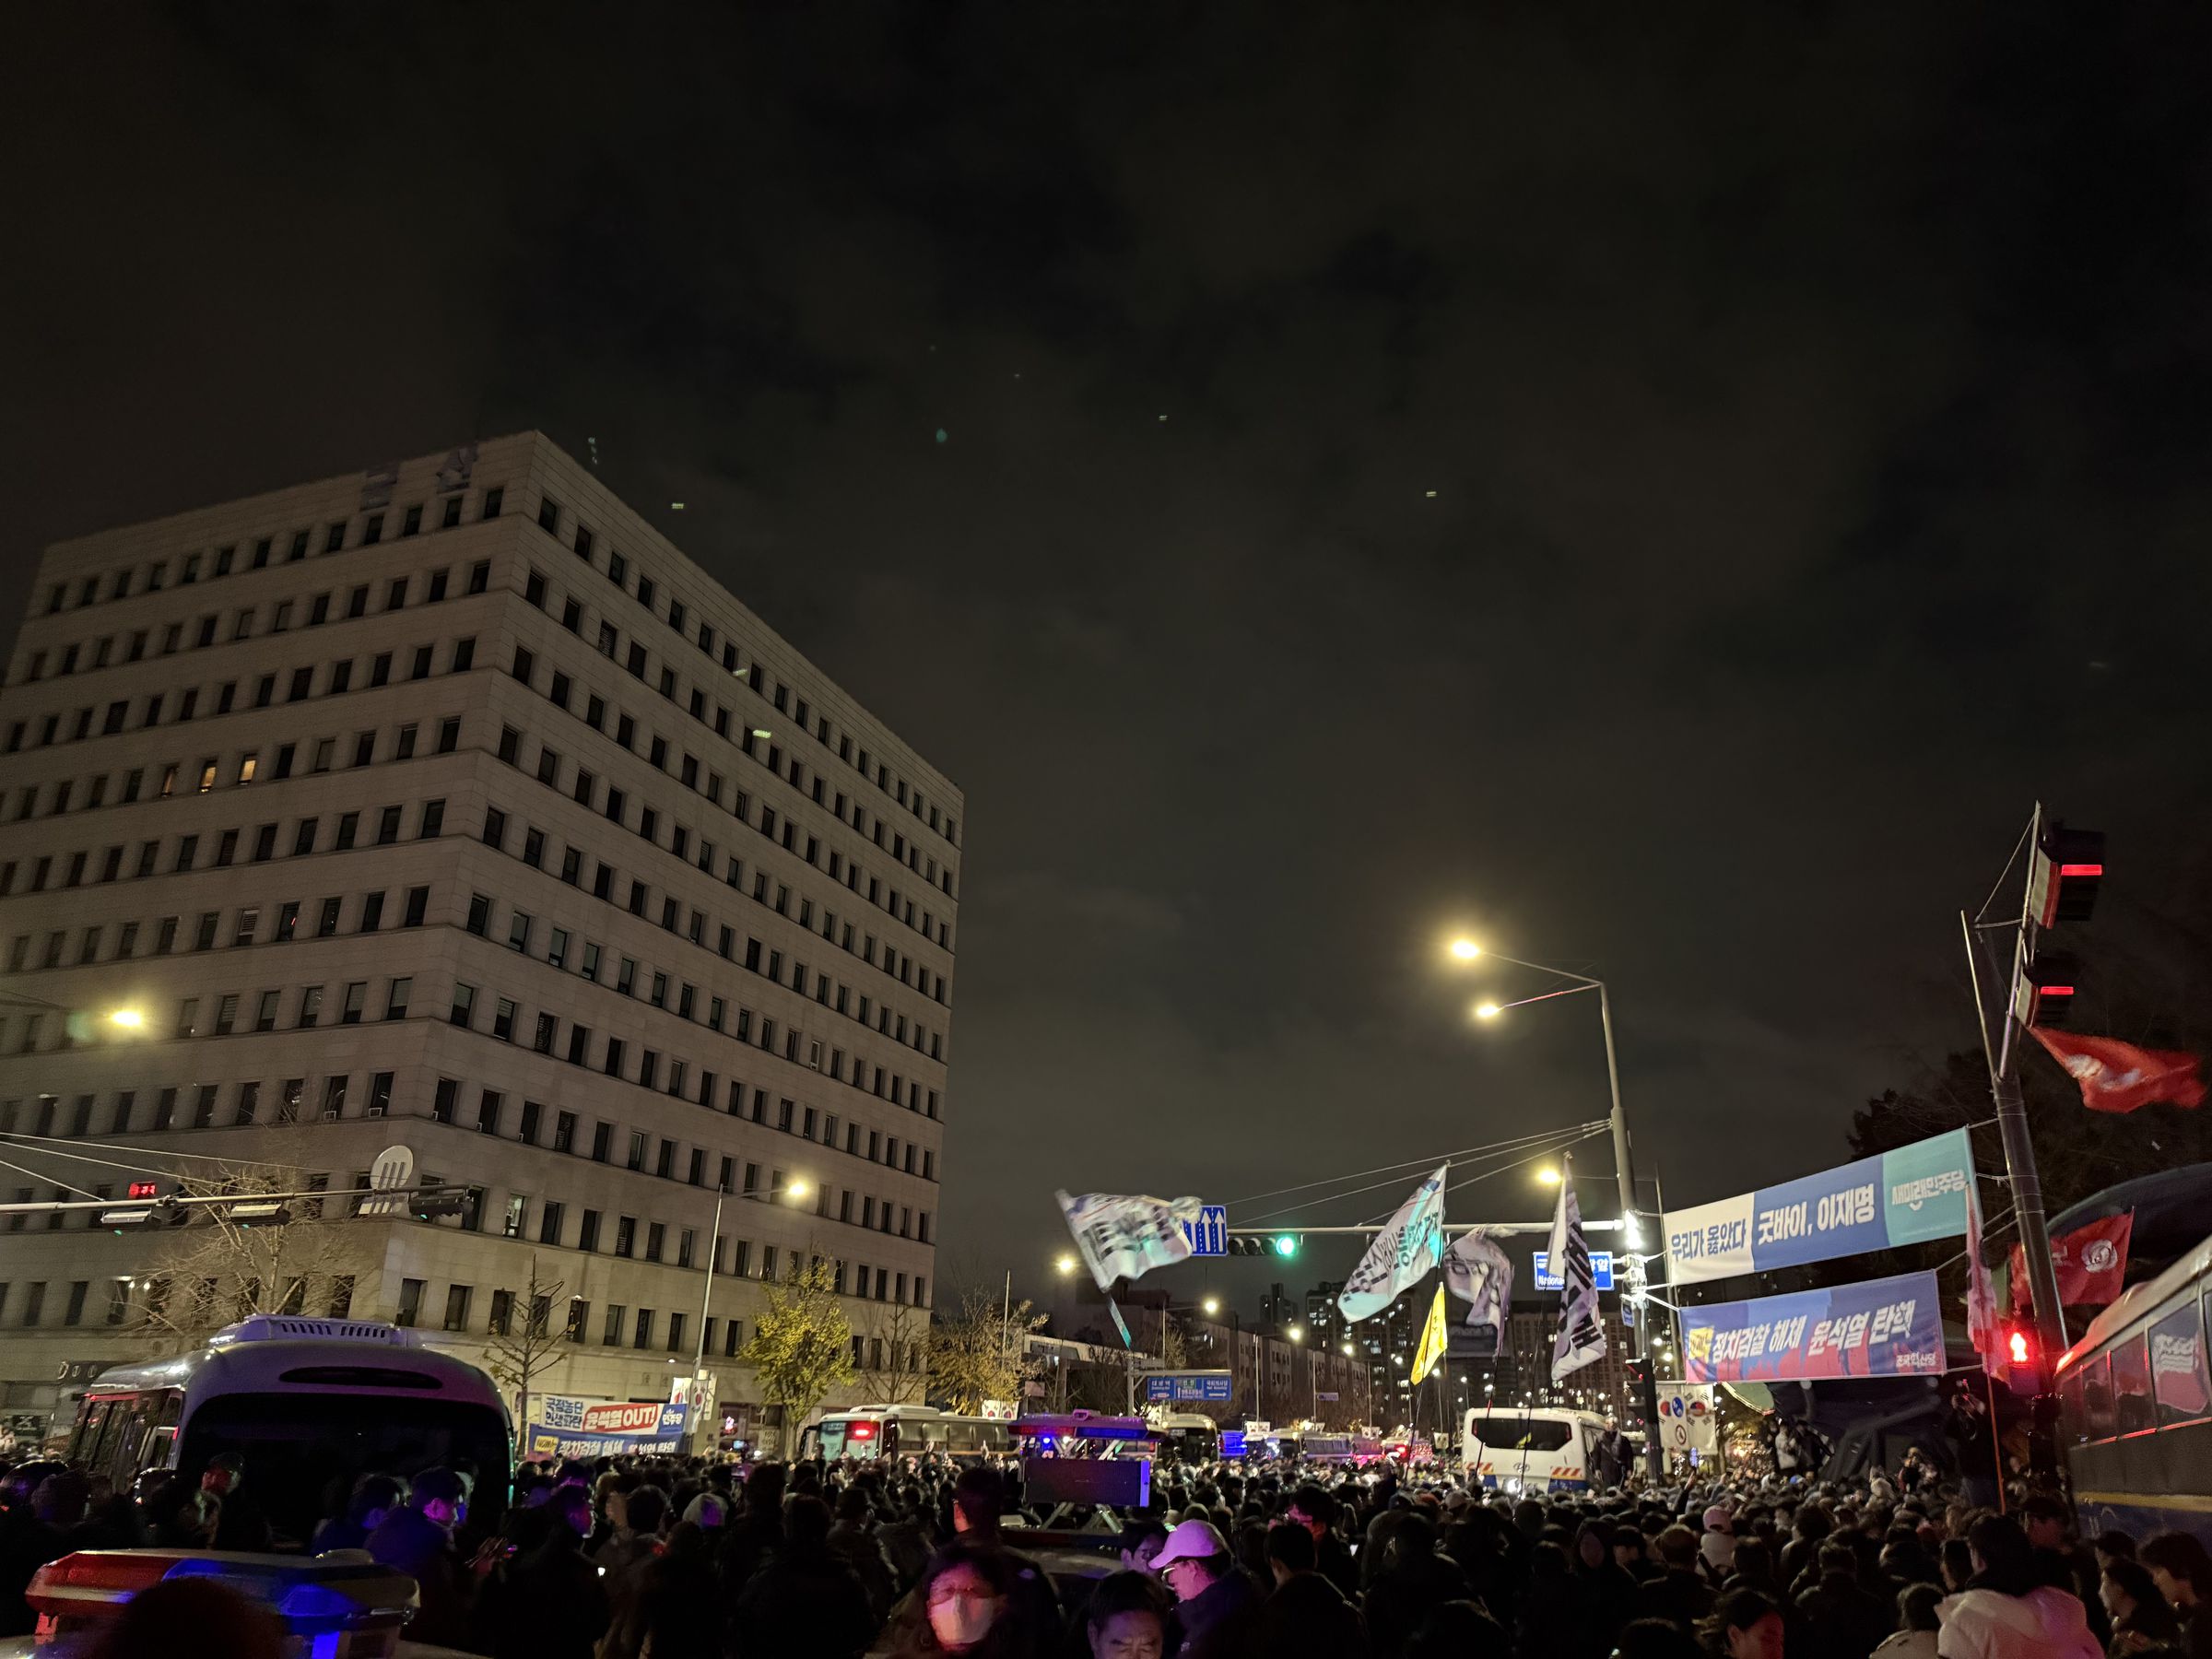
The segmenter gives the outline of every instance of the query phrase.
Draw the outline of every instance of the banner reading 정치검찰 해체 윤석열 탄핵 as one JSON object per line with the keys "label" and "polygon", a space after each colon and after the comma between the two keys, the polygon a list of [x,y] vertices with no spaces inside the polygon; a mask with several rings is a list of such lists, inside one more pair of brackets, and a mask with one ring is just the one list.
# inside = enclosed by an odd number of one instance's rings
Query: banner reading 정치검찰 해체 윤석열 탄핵
{"label": "banner reading \uc815\uce58\uac80\ucc30 \ud574\uccb4 \uc724\uc11d\uc5f4 \ud0c4\ud575", "polygon": [[1764,1382],[1858,1377],[1937,1375],[1947,1367],[1936,1276],[1925,1270],[1887,1278],[1731,1302],[1681,1308],[1684,1373],[1691,1382]]}
{"label": "banner reading \uc815\uce58\uac80\ucc30 \ud574\uccb4 \uc724\uc11d\uc5f4 \ud0c4\ud575", "polygon": [[1671,1284],[1677,1286],[1842,1257],[1912,1242],[1963,1235],[1966,1230],[1966,1195],[1974,1181],[1971,1140],[1961,1128],[1805,1178],[1664,1216]]}

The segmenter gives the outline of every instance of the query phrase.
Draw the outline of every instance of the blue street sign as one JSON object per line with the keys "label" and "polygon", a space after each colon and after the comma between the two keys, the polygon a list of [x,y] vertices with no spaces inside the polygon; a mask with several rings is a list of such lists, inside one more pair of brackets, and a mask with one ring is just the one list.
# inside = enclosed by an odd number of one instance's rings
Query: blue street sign
{"label": "blue street sign", "polygon": [[[1591,1252],[1594,1288],[1601,1292],[1615,1289],[1614,1270],[1614,1258],[1611,1252]],[[1549,1271],[1547,1252],[1535,1252],[1535,1288],[1540,1290],[1559,1290],[1564,1288],[1562,1276]]]}
{"label": "blue street sign", "polygon": [[1183,1223],[1183,1230],[1192,1245],[1192,1255],[1201,1257],[1218,1257],[1228,1255],[1226,1206],[1219,1205],[1203,1206],[1196,1224]]}
{"label": "blue street sign", "polygon": [[1147,1403],[1184,1401],[1220,1404],[1231,1403],[1233,1380],[1230,1371],[1198,1371],[1153,1372],[1143,1375],[1144,1397]]}

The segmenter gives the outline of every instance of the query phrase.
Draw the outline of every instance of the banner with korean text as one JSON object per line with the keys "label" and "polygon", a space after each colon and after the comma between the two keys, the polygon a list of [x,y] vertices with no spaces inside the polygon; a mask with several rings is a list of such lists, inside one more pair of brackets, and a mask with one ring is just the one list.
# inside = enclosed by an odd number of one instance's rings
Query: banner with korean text
{"label": "banner with korean text", "polygon": [[1664,1216],[1671,1284],[1677,1286],[1843,1257],[1913,1242],[1960,1236],[1966,1231],[1966,1195],[1974,1179],[1969,1134],[1962,1129],[1918,1141],[1822,1173]]}
{"label": "banner with korean text", "polygon": [[1689,1382],[1724,1383],[1938,1374],[1947,1368],[1937,1285],[1933,1270],[1819,1289],[1681,1309],[1685,1375]]}
{"label": "banner with korean text", "polygon": [[680,1449],[689,1414],[688,1406],[646,1402],[595,1402],[574,1396],[541,1395],[532,1400],[533,1419],[524,1434],[524,1455],[531,1458],[594,1458],[644,1453],[672,1453]]}

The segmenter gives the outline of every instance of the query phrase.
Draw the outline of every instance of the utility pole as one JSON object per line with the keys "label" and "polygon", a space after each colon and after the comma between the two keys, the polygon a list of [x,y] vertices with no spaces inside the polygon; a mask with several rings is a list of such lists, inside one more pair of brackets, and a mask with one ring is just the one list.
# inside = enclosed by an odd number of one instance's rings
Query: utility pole
{"label": "utility pole", "polygon": [[[2064,872],[2039,871],[2038,859],[2045,859],[2046,819],[2038,802],[2022,844],[2027,855],[2020,910],[2016,922],[1991,926],[1961,912],[1960,919],[2010,1189],[2030,1284],[2043,1376],[2065,1348],[2066,1341],[2042,1195],[2018,1077],[2019,1041],[2023,1033],[2018,989],[2033,963],[2043,918],[2036,911],[2039,884],[2057,883]],[[1991,950],[1989,933],[2012,933],[2005,979],[1994,984],[1998,958]]]}
{"label": "utility pole", "polygon": [[1619,1200],[1631,1275],[1630,1307],[1635,1308],[1632,1350],[1641,1382],[1641,1406],[1645,1428],[1647,1477],[1656,1485],[1664,1477],[1657,1393],[1650,1333],[1651,1303],[1641,1298],[1643,1239],[1636,1222],[1635,1180],[1631,1147],[1621,1100],[1608,991],[1602,981],[1597,982],[1610,1094],[1610,1128],[1616,1161]]}

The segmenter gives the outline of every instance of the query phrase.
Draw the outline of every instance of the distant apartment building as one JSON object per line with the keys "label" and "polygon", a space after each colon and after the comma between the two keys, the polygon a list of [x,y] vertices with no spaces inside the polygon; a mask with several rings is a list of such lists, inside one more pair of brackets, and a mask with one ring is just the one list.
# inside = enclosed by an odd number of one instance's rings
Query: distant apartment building
{"label": "distant apartment building", "polygon": [[[537,1391],[663,1400],[702,1347],[725,1404],[758,1399],[738,1355],[769,1281],[817,1258],[831,1265],[856,1333],[857,1399],[919,1354],[886,1328],[918,1334],[932,1296],[963,820],[961,793],[563,451],[530,433],[56,544],[41,562],[0,700],[0,1202],[122,1200],[133,1183],[252,1168],[291,1171],[310,1193],[292,1225],[337,1238],[284,1293],[286,1307],[397,1321],[472,1359],[515,1318],[535,1260],[565,1341]],[[221,1324],[234,1291],[169,1268],[201,1228],[113,1232],[90,1209],[0,1219],[0,1412],[23,1430],[41,1422],[71,1379],[175,1343],[171,1327]],[[441,1220],[350,1218],[380,1152],[407,1147],[417,1174],[465,1186],[465,1214]]]}

